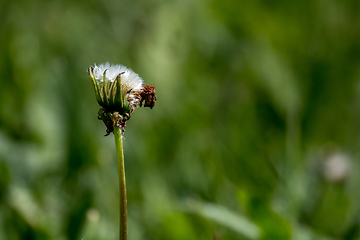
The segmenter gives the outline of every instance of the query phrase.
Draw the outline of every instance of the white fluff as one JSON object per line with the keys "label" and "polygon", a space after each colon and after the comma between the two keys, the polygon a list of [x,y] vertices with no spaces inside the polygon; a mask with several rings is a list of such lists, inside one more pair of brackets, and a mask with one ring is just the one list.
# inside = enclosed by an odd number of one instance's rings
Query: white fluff
{"label": "white fluff", "polygon": [[137,92],[142,90],[143,80],[139,75],[132,70],[122,65],[113,65],[107,62],[108,63],[98,65],[97,67],[96,63],[93,72],[94,76],[96,80],[100,83],[104,82],[103,81],[104,72],[106,71],[105,77],[106,75],[106,77],[105,81],[109,81],[113,82],[120,73],[122,73],[120,79],[121,79],[122,93],[123,95],[127,93],[128,91],[132,91]]}

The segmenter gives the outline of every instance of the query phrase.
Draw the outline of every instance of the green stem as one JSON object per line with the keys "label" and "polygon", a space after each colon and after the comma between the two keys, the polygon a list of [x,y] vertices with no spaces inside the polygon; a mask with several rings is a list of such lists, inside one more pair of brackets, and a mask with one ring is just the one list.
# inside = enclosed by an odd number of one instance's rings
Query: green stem
{"label": "green stem", "polygon": [[118,166],[119,181],[120,203],[120,235],[119,239],[122,240],[127,240],[127,209],[126,188],[125,172],[124,163],[123,146],[121,129],[118,127],[114,127],[114,134],[116,150]]}

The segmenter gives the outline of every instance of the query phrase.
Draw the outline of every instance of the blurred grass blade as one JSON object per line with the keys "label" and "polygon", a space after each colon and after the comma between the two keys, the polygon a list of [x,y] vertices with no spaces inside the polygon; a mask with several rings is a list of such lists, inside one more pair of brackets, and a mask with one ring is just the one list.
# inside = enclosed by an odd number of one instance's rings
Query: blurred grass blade
{"label": "blurred grass blade", "polygon": [[206,218],[214,221],[242,235],[247,238],[252,239],[259,239],[261,235],[261,231],[259,227],[245,217],[230,211],[223,206],[211,203],[206,203],[198,201],[193,200],[189,200],[187,203],[187,207],[190,211],[200,215]]}

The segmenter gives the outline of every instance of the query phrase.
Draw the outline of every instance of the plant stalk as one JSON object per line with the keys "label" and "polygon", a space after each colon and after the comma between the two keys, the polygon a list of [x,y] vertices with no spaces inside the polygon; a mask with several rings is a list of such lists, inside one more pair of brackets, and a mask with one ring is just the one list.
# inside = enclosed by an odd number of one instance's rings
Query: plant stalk
{"label": "plant stalk", "polygon": [[114,134],[116,150],[118,167],[119,181],[120,204],[120,234],[119,239],[122,240],[127,240],[127,207],[126,186],[125,172],[124,161],[123,146],[121,129],[118,127],[114,127],[114,131],[113,132]]}

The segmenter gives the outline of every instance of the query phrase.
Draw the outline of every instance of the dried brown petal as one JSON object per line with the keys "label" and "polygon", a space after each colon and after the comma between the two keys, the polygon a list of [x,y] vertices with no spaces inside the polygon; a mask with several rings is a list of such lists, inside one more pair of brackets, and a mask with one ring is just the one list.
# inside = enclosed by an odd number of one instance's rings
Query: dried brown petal
{"label": "dried brown petal", "polygon": [[143,89],[140,94],[141,99],[140,100],[140,106],[142,106],[142,102],[145,101],[144,106],[145,107],[149,107],[152,109],[154,106],[156,102],[156,96],[155,87],[152,85],[145,85],[144,84]]}

